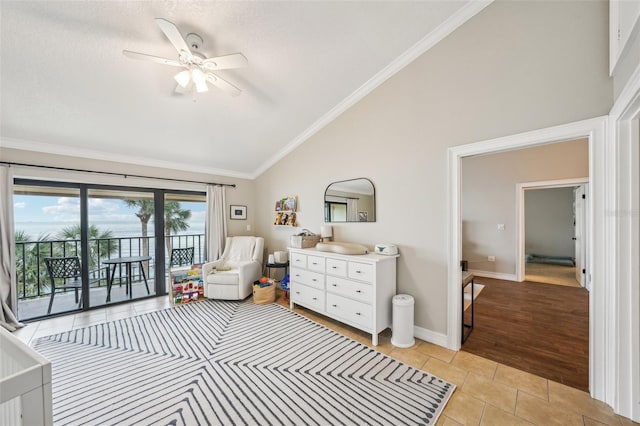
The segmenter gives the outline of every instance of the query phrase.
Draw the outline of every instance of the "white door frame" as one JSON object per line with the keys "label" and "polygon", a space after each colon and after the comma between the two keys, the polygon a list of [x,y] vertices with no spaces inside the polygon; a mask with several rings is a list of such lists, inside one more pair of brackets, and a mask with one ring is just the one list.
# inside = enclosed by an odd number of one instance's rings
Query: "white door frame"
{"label": "white door frame", "polygon": [[[520,282],[524,281],[525,275],[525,201],[524,190],[554,188],[571,187],[578,186],[589,183],[589,177],[580,178],[564,179],[541,181],[521,183],[516,184],[516,258],[516,280]],[[587,250],[591,247],[588,240],[585,245]]]}
{"label": "white door frame", "polygon": [[640,180],[638,159],[640,155],[640,125],[640,67],[638,67],[617,99],[610,113],[609,138],[614,151],[612,160],[616,187],[612,194],[612,222],[610,231],[612,236],[612,250],[616,261],[612,268],[611,275],[612,283],[616,283],[612,297],[611,319],[615,324],[609,343],[613,349],[609,354],[615,369],[611,375],[611,404],[616,412],[640,423],[640,240],[639,205]]}
{"label": "white door frame", "polygon": [[612,259],[608,255],[605,237],[605,230],[609,224],[605,200],[607,192],[615,186],[605,173],[611,171],[606,169],[606,145],[608,117],[604,116],[591,119],[505,137],[449,148],[448,153],[449,174],[448,179],[449,208],[448,239],[449,244],[448,263],[448,310],[447,347],[454,350],[460,350],[461,322],[461,274],[460,261],[462,257],[460,196],[461,198],[461,159],[468,156],[506,151],[583,138],[588,138],[589,148],[590,205],[592,253],[592,290],[589,295],[589,388],[592,397],[609,403],[605,397],[606,381],[612,370],[605,355],[608,332],[612,328],[606,303],[610,301],[611,286],[605,286],[607,265]]}

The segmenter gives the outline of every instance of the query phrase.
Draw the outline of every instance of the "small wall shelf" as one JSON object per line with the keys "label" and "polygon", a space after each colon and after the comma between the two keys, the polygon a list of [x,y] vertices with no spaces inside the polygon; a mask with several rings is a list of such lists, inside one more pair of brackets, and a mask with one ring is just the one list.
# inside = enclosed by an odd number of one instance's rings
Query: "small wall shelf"
{"label": "small wall shelf", "polygon": [[275,206],[275,210],[276,214],[274,222],[274,226],[284,226],[297,227],[297,216],[296,212],[297,206],[297,196],[289,196],[276,201]]}

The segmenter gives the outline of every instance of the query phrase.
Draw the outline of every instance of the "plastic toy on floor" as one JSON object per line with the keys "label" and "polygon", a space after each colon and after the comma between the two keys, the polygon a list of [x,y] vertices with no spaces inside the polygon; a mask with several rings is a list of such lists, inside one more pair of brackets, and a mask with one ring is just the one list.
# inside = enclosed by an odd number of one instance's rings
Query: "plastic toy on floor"
{"label": "plastic toy on floor", "polygon": [[288,273],[286,274],[285,274],[281,281],[281,287],[284,292],[284,300],[287,301],[289,300],[289,284],[290,280],[289,273]]}

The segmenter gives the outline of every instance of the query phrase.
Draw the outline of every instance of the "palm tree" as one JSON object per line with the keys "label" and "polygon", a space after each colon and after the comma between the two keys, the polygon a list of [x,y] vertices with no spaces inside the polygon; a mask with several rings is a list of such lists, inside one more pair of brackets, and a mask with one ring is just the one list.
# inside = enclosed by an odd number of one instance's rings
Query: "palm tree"
{"label": "palm tree", "polygon": [[16,269],[19,295],[24,292],[26,297],[34,296],[38,295],[38,287],[41,282],[43,287],[49,287],[46,268],[42,260],[44,257],[53,255],[52,250],[52,243],[47,242],[51,240],[50,234],[40,234],[36,241],[23,230],[18,230],[15,232],[16,256]]}
{"label": "palm tree", "polygon": [[186,230],[191,226],[186,222],[191,216],[191,211],[187,209],[182,209],[180,203],[175,201],[165,202],[164,210],[165,218],[165,241],[167,252],[170,256],[171,250],[171,243],[170,234]]}
{"label": "palm tree", "polygon": [[154,200],[130,199],[125,199],[124,201],[127,206],[131,208],[136,208],[139,210],[135,213],[141,223],[141,236],[143,237],[142,256],[149,256],[148,224],[154,213]]}
{"label": "palm tree", "polygon": [[[97,269],[101,257],[107,257],[118,250],[118,245],[117,241],[112,241],[113,233],[111,230],[101,230],[95,225],[90,225],[88,230],[89,244],[89,270]],[[80,224],[76,224],[65,227],[58,235],[58,238],[64,240],[80,240],[81,236],[81,228]],[[77,242],[75,241],[72,243],[64,243],[68,246],[73,245],[72,249],[64,251],[67,253],[74,250],[77,254]]]}

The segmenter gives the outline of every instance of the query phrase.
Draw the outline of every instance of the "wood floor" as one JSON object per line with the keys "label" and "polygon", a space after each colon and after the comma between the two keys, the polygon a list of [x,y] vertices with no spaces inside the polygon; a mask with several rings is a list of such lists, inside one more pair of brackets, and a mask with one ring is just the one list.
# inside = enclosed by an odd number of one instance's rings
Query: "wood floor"
{"label": "wood floor", "polygon": [[588,391],[588,365],[589,343],[588,310],[588,293],[585,289],[530,282],[522,283],[477,277],[476,282],[484,284],[485,288],[475,302],[475,328],[463,346],[462,350],[496,361],[581,390]]}

